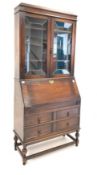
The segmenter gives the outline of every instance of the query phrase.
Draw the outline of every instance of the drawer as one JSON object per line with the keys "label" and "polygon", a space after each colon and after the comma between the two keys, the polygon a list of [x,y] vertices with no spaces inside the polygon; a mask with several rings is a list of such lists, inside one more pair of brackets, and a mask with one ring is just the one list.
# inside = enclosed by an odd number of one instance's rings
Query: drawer
{"label": "drawer", "polygon": [[51,113],[46,113],[34,114],[31,112],[25,112],[24,121],[24,125],[26,126],[33,125],[37,125],[42,123],[45,122],[45,123],[51,121],[52,119],[52,113],[50,112]]}
{"label": "drawer", "polygon": [[64,130],[68,131],[69,130],[77,129],[79,126],[79,118],[77,117],[73,117],[75,118],[66,119],[62,121],[58,121],[56,124],[56,129],[57,131]]}
{"label": "drawer", "polygon": [[31,139],[35,139],[39,137],[44,136],[52,132],[52,124],[44,124],[46,125],[42,125],[37,127],[29,127],[24,129],[25,140]]}
{"label": "drawer", "polygon": [[71,117],[78,117],[79,115],[79,108],[78,107],[76,108],[71,108],[64,110],[66,109],[56,112],[56,118],[59,119],[65,119]]}
{"label": "drawer", "polygon": [[36,127],[31,127],[29,128],[25,128],[24,131],[24,139],[26,140],[31,139],[34,138],[32,139],[37,138],[38,134],[38,128]]}
{"label": "drawer", "polygon": [[52,124],[44,124],[46,125],[39,126],[39,135],[42,136],[42,135],[46,135],[52,132]]}
{"label": "drawer", "polygon": [[24,117],[24,125],[26,126],[33,125],[37,125],[38,121],[38,119],[37,121],[38,115],[35,115],[31,113],[26,113]]}
{"label": "drawer", "polygon": [[39,115],[38,119],[38,123],[49,122],[51,121],[53,117],[52,114],[53,113],[43,113]]}

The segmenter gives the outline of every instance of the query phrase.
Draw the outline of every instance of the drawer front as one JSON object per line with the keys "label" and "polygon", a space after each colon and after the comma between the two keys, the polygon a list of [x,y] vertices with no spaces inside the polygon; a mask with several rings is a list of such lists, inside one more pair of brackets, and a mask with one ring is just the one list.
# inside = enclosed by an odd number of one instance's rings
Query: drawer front
{"label": "drawer front", "polygon": [[31,139],[35,140],[41,137],[45,137],[47,134],[51,134],[56,133],[62,131],[69,131],[74,129],[78,129],[79,125],[79,107],[74,107],[62,110],[61,110],[54,112],[42,113],[38,114],[34,114],[30,111],[26,111],[25,113],[24,120],[24,126],[25,124],[24,131],[25,141]]}
{"label": "drawer front", "polygon": [[48,134],[52,132],[52,124],[45,124],[47,125],[43,125],[39,127],[39,134],[40,136]]}
{"label": "drawer front", "polygon": [[52,120],[52,113],[50,112],[51,113],[46,113],[34,114],[31,112],[26,112],[25,115],[24,120],[24,124],[25,126],[34,125],[32,126],[40,124],[44,122],[48,122]]}
{"label": "drawer front", "polygon": [[25,140],[32,139],[33,137],[33,139],[38,137],[38,128],[36,127],[31,128],[33,127],[29,128],[25,128],[24,131],[24,138]]}
{"label": "drawer front", "polygon": [[31,113],[26,113],[24,117],[24,125],[26,126],[33,125],[37,125],[38,121],[37,118],[38,120],[38,115],[35,115]]}
{"label": "drawer front", "polygon": [[77,129],[79,126],[79,118],[77,117],[73,117],[75,118],[67,119],[62,121],[58,121],[56,124],[56,130],[57,132],[63,130],[69,131],[70,130]]}
{"label": "drawer front", "polygon": [[56,118],[60,120],[61,119],[65,119],[73,117],[78,117],[79,115],[79,108],[77,107],[78,108],[74,108],[70,109],[72,108],[64,110],[63,110],[56,112]]}
{"label": "drawer front", "polygon": [[40,114],[38,118],[38,123],[49,122],[52,120],[52,113],[42,113],[44,114]]}
{"label": "drawer front", "polygon": [[52,125],[50,124],[44,124],[46,125],[42,125],[37,127],[32,127],[26,128],[24,129],[25,135],[24,133],[25,137],[25,140],[31,139],[35,139],[40,137],[43,136],[44,136],[52,132]]}

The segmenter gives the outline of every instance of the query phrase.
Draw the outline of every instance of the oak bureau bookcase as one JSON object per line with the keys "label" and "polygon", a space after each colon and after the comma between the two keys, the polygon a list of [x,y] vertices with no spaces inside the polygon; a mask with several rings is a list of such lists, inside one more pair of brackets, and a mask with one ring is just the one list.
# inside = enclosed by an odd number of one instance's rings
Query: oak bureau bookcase
{"label": "oak bureau bookcase", "polygon": [[[27,160],[41,154],[74,144],[77,146],[79,141],[80,117],[80,97],[75,78],[74,77],[74,63],[75,51],[76,29],[76,23],[77,17],[76,15],[68,14],[61,12],[54,11],[47,9],[22,3],[15,8],[15,95],[14,102],[15,106],[14,115],[14,142],[15,150],[19,151],[23,159],[23,164],[26,164]],[[66,137],[68,136],[71,141],[62,145],[45,150],[32,155],[27,155],[27,149],[29,145],[57,137],[59,136]]]}

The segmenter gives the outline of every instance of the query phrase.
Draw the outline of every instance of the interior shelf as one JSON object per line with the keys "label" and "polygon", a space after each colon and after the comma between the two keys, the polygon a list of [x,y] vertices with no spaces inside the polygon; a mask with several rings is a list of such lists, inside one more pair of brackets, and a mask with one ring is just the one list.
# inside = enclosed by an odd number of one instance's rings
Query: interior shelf
{"label": "interior shelf", "polygon": [[59,29],[55,29],[54,31],[56,32],[65,33],[73,33],[71,31]]}
{"label": "interior shelf", "polygon": [[27,29],[39,30],[46,31],[46,29],[44,28],[35,27],[29,26],[25,26],[26,30]]}

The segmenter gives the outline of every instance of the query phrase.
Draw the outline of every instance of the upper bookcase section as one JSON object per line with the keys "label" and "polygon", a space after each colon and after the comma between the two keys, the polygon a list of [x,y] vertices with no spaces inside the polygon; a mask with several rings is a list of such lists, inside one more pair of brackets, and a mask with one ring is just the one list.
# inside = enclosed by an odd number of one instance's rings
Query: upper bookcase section
{"label": "upper bookcase section", "polygon": [[25,4],[21,4],[15,8],[15,63],[15,77],[18,78],[25,79],[42,78],[69,77],[74,75],[74,66],[75,48],[76,26],[76,21],[77,17],[76,15],[68,14],[61,12],[53,11],[48,9],[30,5]]}

